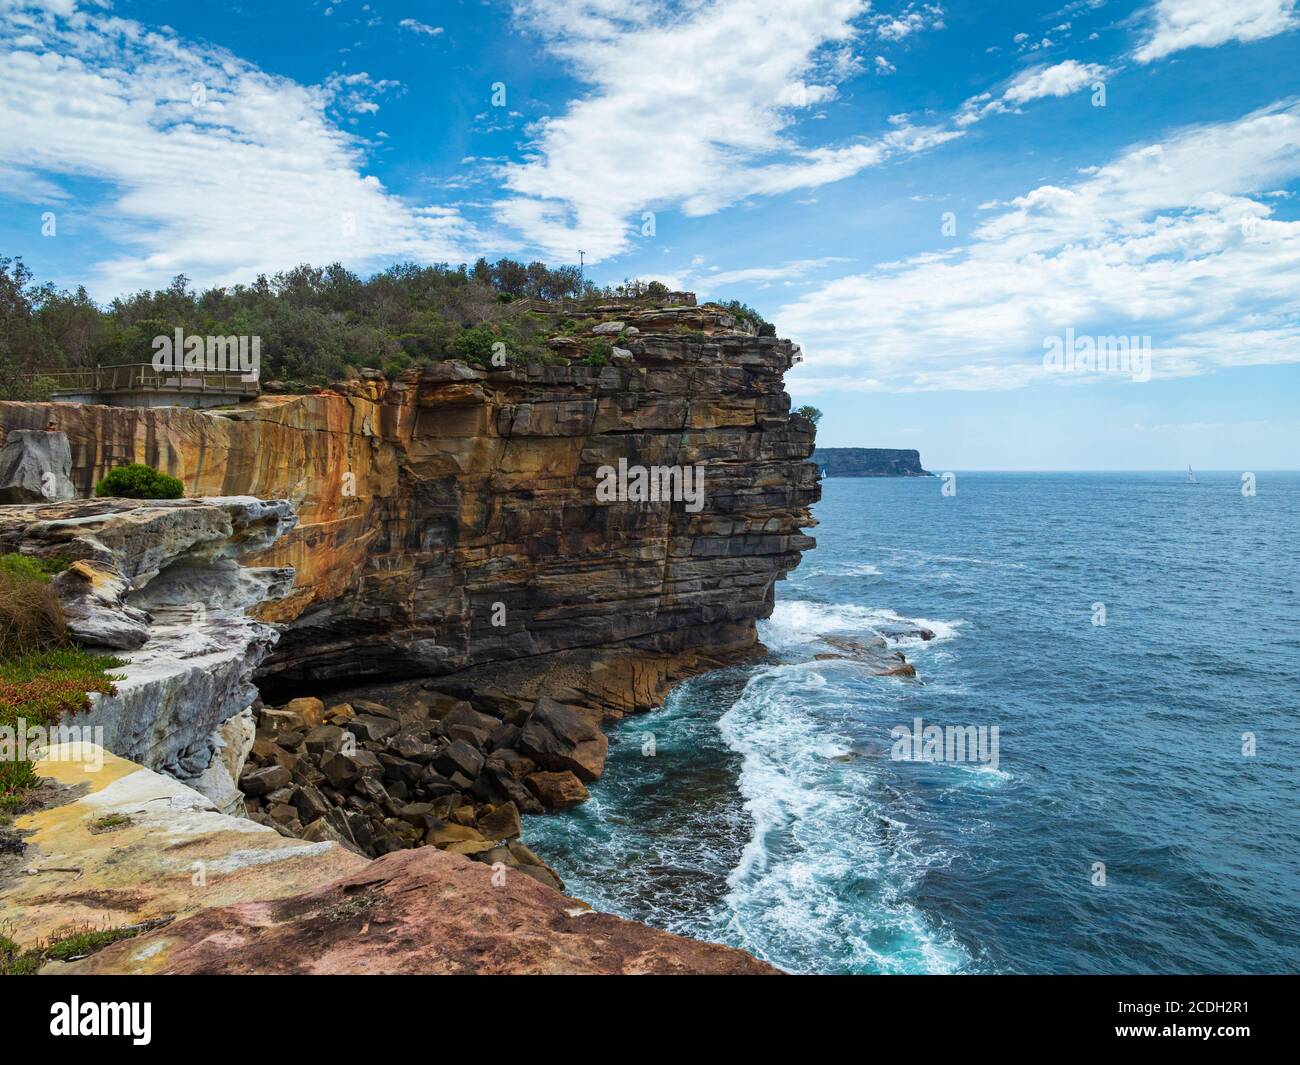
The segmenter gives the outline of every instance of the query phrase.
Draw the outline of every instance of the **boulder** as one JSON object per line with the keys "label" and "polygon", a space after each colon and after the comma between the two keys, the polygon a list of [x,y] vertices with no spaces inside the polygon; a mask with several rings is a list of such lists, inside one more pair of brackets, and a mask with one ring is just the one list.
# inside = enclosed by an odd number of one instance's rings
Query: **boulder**
{"label": "boulder", "polygon": [[485,838],[492,840],[503,840],[519,837],[522,829],[519,811],[514,802],[507,802],[496,807],[490,812],[477,818],[477,828]]}
{"label": "boulder", "polygon": [[551,698],[544,697],[538,700],[519,740],[519,749],[545,769],[556,771],[569,770],[585,781],[594,781],[602,772],[609,744],[597,722],[574,707],[564,705]]}
{"label": "boulder", "polygon": [[295,715],[302,728],[309,729],[321,724],[326,720],[326,713],[324,705],[320,699],[312,698],[296,698],[287,703],[283,709]]}
{"label": "boulder", "polygon": [[378,778],[382,777],[383,767],[376,755],[368,751],[360,750],[351,754],[337,753],[330,753],[322,758],[320,768],[332,785],[338,789],[351,786],[364,775]]}
{"label": "boulder", "polygon": [[292,780],[290,772],[282,766],[272,765],[258,768],[250,767],[245,769],[239,780],[240,789],[248,796],[263,796],[291,784]]}
{"label": "boulder", "polygon": [[5,437],[0,452],[0,504],[28,504],[70,500],[77,496],[69,476],[73,465],[68,435],[60,431],[12,430]]}
{"label": "boulder", "polygon": [[526,778],[526,784],[544,806],[554,810],[570,807],[586,800],[589,796],[588,791],[574,773],[568,770],[560,772],[540,772],[532,774]]}
{"label": "boulder", "polygon": [[482,770],[484,763],[484,756],[471,745],[462,740],[456,740],[436,756],[433,763],[438,772],[454,780],[455,774],[460,774],[467,787]]}

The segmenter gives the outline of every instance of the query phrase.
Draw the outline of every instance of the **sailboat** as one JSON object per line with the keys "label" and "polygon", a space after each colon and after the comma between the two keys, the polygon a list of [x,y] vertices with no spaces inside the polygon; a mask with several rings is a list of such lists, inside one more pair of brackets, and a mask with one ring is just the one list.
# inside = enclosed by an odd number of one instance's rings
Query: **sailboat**
{"label": "sailboat", "polygon": [[1198,484],[1199,482],[1196,477],[1194,473],[1189,463],[1188,470],[1188,484]]}

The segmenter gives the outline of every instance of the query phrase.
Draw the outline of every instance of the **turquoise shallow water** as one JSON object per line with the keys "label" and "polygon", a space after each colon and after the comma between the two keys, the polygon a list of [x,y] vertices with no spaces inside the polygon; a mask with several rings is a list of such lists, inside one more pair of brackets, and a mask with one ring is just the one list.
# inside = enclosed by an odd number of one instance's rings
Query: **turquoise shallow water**
{"label": "turquoise shallow water", "polygon": [[[828,480],[816,511],[818,547],[779,589],[776,612],[761,628],[769,660],[695,679],[675,689],[664,708],[614,728],[609,763],[588,804],[570,813],[528,820],[525,836],[564,875],[570,892],[603,909],[686,934],[735,944],[788,970],[810,972],[1274,972],[1300,969],[1300,741],[1300,473],[1258,473],[1258,495],[1244,498],[1239,473],[1163,474],[959,474],[952,498],[933,480]],[[890,730],[919,718],[926,724],[998,727],[998,765],[893,760]],[[815,660],[824,636],[889,632],[901,617],[934,630],[934,641],[892,640],[918,667],[917,681],[876,677],[856,663]],[[1105,603],[1105,625],[1094,625],[1095,603]],[[1242,754],[1245,733],[1255,736],[1255,754]]]}

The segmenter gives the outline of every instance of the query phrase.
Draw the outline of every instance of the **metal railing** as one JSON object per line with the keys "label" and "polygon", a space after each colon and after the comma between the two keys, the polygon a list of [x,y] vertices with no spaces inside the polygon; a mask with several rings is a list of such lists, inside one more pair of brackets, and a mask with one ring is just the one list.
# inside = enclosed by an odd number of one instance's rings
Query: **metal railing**
{"label": "metal railing", "polygon": [[95,367],[91,369],[37,371],[32,376],[33,381],[49,382],[53,393],[116,393],[140,391],[202,393],[254,396],[260,393],[260,385],[255,375],[249,381],[237,371],[159,371],[150,363]]}

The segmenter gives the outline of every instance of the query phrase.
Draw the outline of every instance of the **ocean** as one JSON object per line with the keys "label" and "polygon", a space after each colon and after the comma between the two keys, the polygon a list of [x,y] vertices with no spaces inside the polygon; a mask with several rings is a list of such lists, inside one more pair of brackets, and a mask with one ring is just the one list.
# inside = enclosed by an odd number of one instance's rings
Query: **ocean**
{"label": "ocean", "polygon": [[[567,813],[527,819],[525,838],[564,876],[568,892],[598,908],[683,934],[734,945],[793,973],[1292,973],[1300,969],[1300,617],[1300,474],[1257,472],[1255,495],[1244,494],[1242,473],[1112,473],[958,473],[950,496],[939,479],[827,480],[816,515],[818,546],[778,589],[776,611],[760,628],[767,660],[702,676],[676,687],[663,708],[614,726],[606,771],[588,803]],[[984,760],[958,747],[935,760],[895,758],[899,727],[912,728],[934,725],[983,728]],[[837,651],[823,637],[881,635],[916,666],[917,678],[879,676],[858,661],[814,657]],[[906,621],[934,632],[933,640],[898,634]]]}

